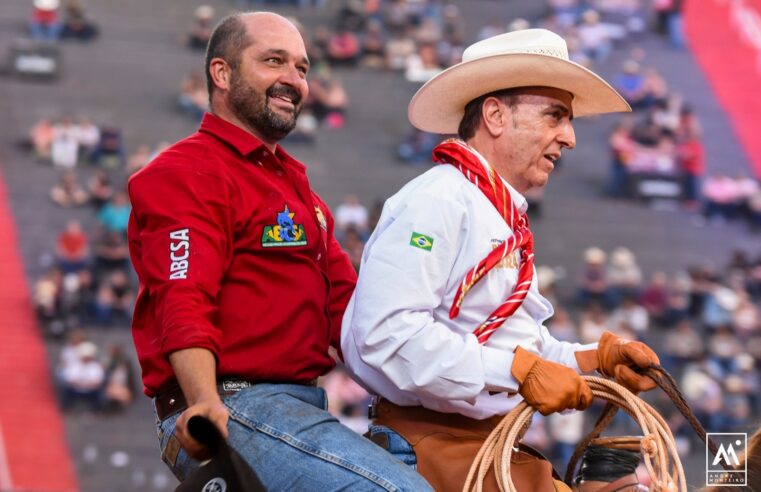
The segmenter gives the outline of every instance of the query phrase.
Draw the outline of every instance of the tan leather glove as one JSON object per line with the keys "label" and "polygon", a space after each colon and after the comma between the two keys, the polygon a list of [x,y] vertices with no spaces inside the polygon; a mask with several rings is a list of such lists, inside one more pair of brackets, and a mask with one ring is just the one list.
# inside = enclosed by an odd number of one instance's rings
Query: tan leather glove
{"label": "tan leather glove", "polygon": [[633,392],[647,391],[656,387],[656,383],[651,378],[636,373],[633,368],[647,369],[652,365],[660,364],[657,354],[645,344],[641,342],[628,340],[619,337],[606,330],[600,338],[597,349],[593,350],[576,352],[575,356],[581,370],[587,372],[597,369],[603,375],[614,378],[617,382]]}
{"label": "tan leather glove", "polygon": [[520,382],[519,391],[527,403],[544,415],[569,409],[584,410],[591,404],[593,397],[591,390],[585,380],[574,370],[564,365],[542,359],[538,356],[518,346],[515,351],[514,359],[511,369],[511,374]]}

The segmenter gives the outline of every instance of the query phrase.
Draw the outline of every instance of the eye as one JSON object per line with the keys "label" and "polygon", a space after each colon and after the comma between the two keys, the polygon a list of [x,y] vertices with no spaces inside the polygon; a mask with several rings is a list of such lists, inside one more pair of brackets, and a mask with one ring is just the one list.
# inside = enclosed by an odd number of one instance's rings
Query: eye
{"label": "eye", "polygon": [[276,64],[280,64],[282,63],[282,59],[278,57],[270,57],[264,60],[266,61],[264,62]]}

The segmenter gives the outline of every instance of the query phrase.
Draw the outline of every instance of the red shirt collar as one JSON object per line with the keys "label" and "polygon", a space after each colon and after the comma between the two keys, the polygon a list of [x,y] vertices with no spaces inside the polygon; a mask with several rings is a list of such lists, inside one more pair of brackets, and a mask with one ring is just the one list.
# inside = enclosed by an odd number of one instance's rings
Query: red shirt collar
{"label": "red shirt collar", "polygon": [[[263,142],[250,133],[235,125],[211,113],[205,113],[198,131],[210,134],[227,143],[239,152],[244,157],[248,156],[254,152],[266,150]],[[275,155],[281,162],[292,164],[301,171],[305,171],[306,167],[301,163],[296,160],[283,150],[282,146],[276,145]]]}

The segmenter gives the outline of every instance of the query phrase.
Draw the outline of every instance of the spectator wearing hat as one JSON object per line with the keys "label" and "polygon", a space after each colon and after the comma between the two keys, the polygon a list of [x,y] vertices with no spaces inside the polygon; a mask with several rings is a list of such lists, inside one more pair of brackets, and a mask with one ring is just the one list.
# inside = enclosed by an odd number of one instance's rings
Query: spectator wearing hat
{"label": "spectator wearing hat", "polygon": [[583,254],[584,262],[578,286],[578,300],[584,306],[594,303],[598,303],[606,307],[610,307],[613,303],[607,277],[607,271],[606,266],[607,254],[601,249],[597,247],[590,247]]}
{"label": "spectator wearing hat", "polygon": [[[432,152],[438,165],[411,182],[386,202],[378,225],[366,244],[357,288],[347,308],[342,327],[342,349],[347,366],[364,385],[381,397],[373,410],[375,417],[370,429],[370,438],[418,470],[438,490],[461,490],[473,458],[492,429],[520,399],[504,397],[514,392],[544,415],[571,408],[584,409],[591,403],[591,391],[578,373],[600,366],[613,344],[624,343],[612,333],[604,333],[598,346],[557,341],[543,324],[553,313],[551,305],[540,293],[533,262],[533,240],[526,216],[526,191],[545,185],[561,153],[576,146],[572,118],[590,114],[630,110],[623,98],[597,75],[569,60],[565,40],[548,30],[532,29],[497,35],[466,48],[462,62],[434,76],[413,96],[407,112],[411,123],[422,131],[460,136],[440,143]],[[552,490],[553,483],[548,468],[531,475],[532,490]],[[638,341],[617,346],[642,351],[639,363],[658,361],[654,353]],[[630,357],[619,351],[614,357],[618,375],[633,374]],[[655,384],[638,376],[623,383],[644,390]],[[612,375],[609,359],[603,373]]]}
{"label": "spectator wearing hat", "polygon": [[216,13],[214,8],[209,5],[201,5],[196,8],[194,15],[194,22],[187,40],[187,46],[192,49],[197,50],[204,51],[207,45],[213,29],[213,19]]}
{"label": "spectator wearing hat", "polygon": [[635,256],[628,248],[622,247],[618,247],[611,252],[610,261],[607,271],[607,278],[610,286],[611,296],[616,303],[627,297],[637,299],[641,293],[643,279],[642,272],[638,264]]}
{"label": "spectator wearing hat", "polygon": [[63,27],[59,14],[59,0],[34,0],[31,18],[28,25],[32,39],[47,42],[55,42],[59,40]]}
{"label": "spectator wearing hat", "polygon": [[105,380],[105,370],[96,357],[98,350],[97,346],[91,342],[85,341],[78,344],[76,351],[78,357],[66,366],[62,372],[62,408],[69,409],[78,399],[86,402],[91,410],[100,411],[103,407],[103,387]]}

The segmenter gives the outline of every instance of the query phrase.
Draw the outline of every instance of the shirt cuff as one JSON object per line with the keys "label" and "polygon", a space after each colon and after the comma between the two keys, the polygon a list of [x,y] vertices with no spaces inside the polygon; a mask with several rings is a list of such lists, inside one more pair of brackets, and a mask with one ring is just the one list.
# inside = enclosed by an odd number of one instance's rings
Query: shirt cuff
{"label": "shirt cuff", "polygon": [[500,349],[484,346],[482,349],[482,359],[484,370],[485,390],[493,392],[505,392],[514,393],[518,391],[519,383],[511,374],[510,369],[512,365],[514,357],[514,353]]}
{"label": "shirt cuff", "polygon": [[570,360],[566,362],[567,365],[579,373],[584,373],[579,366],[578,360],[575,356],[576,352],[588,351],[597,349],[598,345],[597,343],[592,343],[590,344],[579,345],[573,353],[574,356],[570,358]]}

